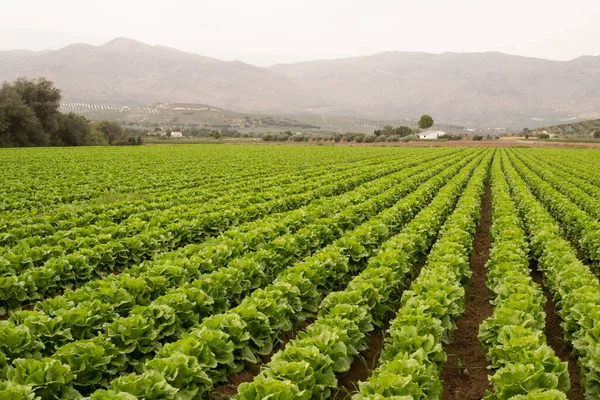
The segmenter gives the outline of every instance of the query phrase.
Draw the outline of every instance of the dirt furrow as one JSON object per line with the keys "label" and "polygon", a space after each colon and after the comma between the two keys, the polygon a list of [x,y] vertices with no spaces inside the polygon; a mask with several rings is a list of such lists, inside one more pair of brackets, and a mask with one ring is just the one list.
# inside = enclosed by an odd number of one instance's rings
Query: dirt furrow
{"label": "dirt furrow", "polygon": [[547,299],[544,310],[546,314],[545,320],[546,324],[546,335],[547,343],[555,352],[558,357],[563,361],[568,361],[571,388],[567,394],[568,400],[583,400],[584,398],[581,388],[580,382],[580,378],[576,360],[572,353],[572,349],[571,344],[564,340],[564,331],[561,325],[561,320],[556,311],[555,304],[551,295],[543,283],[542,274],[537,268],[537,263],[533,259],[530,266],[532,273],[532,277],[535,282],[542,286],[544,294]]}
{"label": "dirt furrow", "polygon": [[472,276],[466,287],[466,304],[465,311],[457,323],[457,327],[451,343],[443,347],[448,357],[442,371],[443,390],[443,400],[481,400],[489,386],[486,356],[486,349],[480,345],[477,337],[480,324],[493,314],[493,308],[489,301],[489,291],[486,285],[488,273],[485,265],[489,258],[491,244],[490,231],[492,220],[491,187],[488,181],[482,206],[482,215],[477,229],[471,261]]}

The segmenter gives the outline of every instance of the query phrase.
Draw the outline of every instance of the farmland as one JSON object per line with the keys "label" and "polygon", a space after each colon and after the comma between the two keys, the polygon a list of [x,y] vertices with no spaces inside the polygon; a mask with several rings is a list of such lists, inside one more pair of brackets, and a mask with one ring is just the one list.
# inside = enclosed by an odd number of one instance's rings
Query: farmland
{"label": "farmland", "polygon": [[454,147],[350,147],[314,146],[166,145],[162,146],[10,149],[0,151],[2,178],[0,210],[0,399],[224,399],[376,399],[547,400],[600,398],[600,153],[589,149]]}
{"label": "farmland", "polygon": [[[160,103],[147,106],[123,106],[75,103],[60,103],[60,112],[67,113],[72,112],[83,116],[91,120],[113,120],[125,124],[143,125],[148,128],[154,125],[183,127],[192,126],[211,128],[228,128],[237,130],[243,133],[258,132],[280,132],[288,130],[298,131],[338,133],[356,132],[370,134],[377,129],[382,129],[385,125],[396,126],[407,125],[413,127],[417,127],[417,120],[409,118],[376,120],[359,118],[351,116],[340,116],[308,113],[300,114],[270,114],[242,113],[202,104]],[[450,133],[467,132],[465,128],[453,125],[438,123],[435,127]],[[482,128],[481,132],[491,132]]]}

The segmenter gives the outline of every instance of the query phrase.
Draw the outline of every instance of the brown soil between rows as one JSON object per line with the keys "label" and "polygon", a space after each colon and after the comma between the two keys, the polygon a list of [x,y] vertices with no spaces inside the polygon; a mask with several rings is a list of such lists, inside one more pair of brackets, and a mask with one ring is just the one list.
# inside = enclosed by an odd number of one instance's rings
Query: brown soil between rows
{"label": "brown soil between rows", "polygon": [[487,351],[479,342],[477,337],[480,324],[493,314],[493,307],[489,302],[489,290],[486,285],[488,273],[485,265],[488,261],[491,244],[490,231],[492,220],[491,187],[487,182],[482,207],[482,214],[476,233],[471,261],[472,276],[466,287],[466,304],[465,311],[457,323],[457,327],[451,343],[443,347],[448,357],[443,367],[441,377],[443,381],[443,400],[477,400],[482,399],[489,385],[486,355]]}
{"label": "brown soil between rows", "polygon": [[547,299],[545,306],[546,337],[547,343],[554,351],[557,356],[563,361],[567,361],[571,385],[571,389],[567,393],[568,400],[583,400],[584,396],[581,389],[579,372],[577,366],[577,362],[572,353],[572,348],[570,344],[563,339],[564,331],[561,325],[561,320],[556,311],[555,304],[551,295],[543,283],[542,274],[537,268],[537,264],[533,259],[531,265],[532,277],[535,282],[542,286],[544,294]]}

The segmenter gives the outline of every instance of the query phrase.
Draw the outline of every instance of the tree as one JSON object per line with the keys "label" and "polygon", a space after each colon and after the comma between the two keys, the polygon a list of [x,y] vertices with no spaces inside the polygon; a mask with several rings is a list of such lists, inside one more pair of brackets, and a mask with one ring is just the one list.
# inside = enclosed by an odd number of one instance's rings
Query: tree
{"label": "tree", "polygon": [[124,139],[124,133],[123,129],[120,124],[114,121],[103,120],[96,123],[97,128],[102,134],[108,143],[109,144],[115,144],[120,141]]}
{"label": "tree", "polygon": [[43,78],[33,80],[19,79],[12,83],[4,83],[0,88],[0,146],[5,147],[19,146],[76,145],[94,144],[98,142],[91,133],[90,125],[85,118],[73,114],[63,115],[59,110],[61,96],[60,90],[54,87],[53,83]]}
{"label": "tree", "polygon": [[594,132],[593,137],[597,139],[600,139],[600,130],[596,129]]}
{"label": "tree", "polygon": [[54,87],[52,82],[42,78],[31,80],[20,78],[13,83],[13,86],[22,99],[23,103],[30,107],[36,115],[43,129],[50,137],[54,137],[60,128],[61,118],[59,111],[61,97],[60,90]]}
{"label": "tree", "polygon": [[49,144],[49,137],[44,130],[33,109],[24,102],[19,93],[13,85],[4,82],[0,90],[0,143],[3,147],[42,146]]}
{"label": "tree", "polygon": [[427,129],[433,126],[434,122],[433,118],[431,116],[424,114],[426,115],[422,115],[418,123],[419,128],[422,129]]}
{"label": "tree", "polygon": [[483,136],[479,135],[475,135],[473,138],[474,141],[481,141],[483,140]]}
{"label": "tree", "polygon": [[97,144],[101,144],[102,142],[97,143],[91,134],[92,130],[87,120],[82,116],[72,113],[62,116],[57,133],[53,139],[54,144],[58,145],[77,146]]}
{"label": "tree", "polygon": [[413,130],[410,127],[406,126],[401,126],[397,128],[394,131],[395,134],[401,137],[405,137],[413,134]]}

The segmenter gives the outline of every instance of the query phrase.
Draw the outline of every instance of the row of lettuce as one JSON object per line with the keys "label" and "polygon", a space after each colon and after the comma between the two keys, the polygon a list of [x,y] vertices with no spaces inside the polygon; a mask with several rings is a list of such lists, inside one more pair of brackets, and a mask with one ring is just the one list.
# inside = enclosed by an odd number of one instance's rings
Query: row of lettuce
{"label": "row of lettuce", "polygon": [[[354,358],[368,346],[369,333],[376,327],[382,328],[387,314],[394,310],[394,305],[401,296],[406,311],[399,312],[397,326],[407,327],[418,320],[423,314],[408,311],[424,308],[408,306],[418,304],[427,284],[421,277],[412,285],[411,290],[403,291],[419,272],[420,261],[427,255],[439,232],[439,239],[429,256],[429,262],[422,273],[436,263],[442,263],[452,255],[446,253],[451,241],[455,240],[454,227],[467,216],[472,217],[467,209],[477,209],[491,156],[489,152],[483,159],[473,163],[442,188],[436,197],[398,234],[385,241],[376,254],[369,260],[365,269],[351,281],[345,290],[331,293],[322,302],[315,322],[302,332],[282,350],[276,354],[254,381],[240,385],[238,399],[286,398],[311,399],[326,399],[331,397],[338,385],[336,376],[348,371]],[[433,399],[440,388],[439,383],[426,382],[430,377],[422,377],[421,384],[403,388],[386,384],[388,370],[383,365],[377,375],[361,388],[363,392],[385,396],[413,395],[416,399],[426,395]],[[424,361],[422,352],[415,345],[421,340],[416,338],[412,345],[401,337],[402,333],[394,328],[387,340],[382,360],[396,360],[396,353],[403,353],[408,364],[417,360]]]}
{"label": "row of lettuce", "polygon": [[[594,233],[584,230],[578,231],[572,228],[582,221],[589,221],[588,216],[579,209],[575,209],[565,196],[556,191],[547,183],[523,167],[512,155],[503,154],[503,166],[512,194],[529,236],[532,256],[538,261],[538,268],[542,273],[546,284],[556,303],[558,314],[565,332],[565,339],[571,344],[578,363],[582,386],[586,398],[598,398],[600,394],[600,343],[598,339],[600,327],[600,282],[591,269],[578,258],[577,249],[562,236],[564,231],[577,244],[593,245],[593,242],[583,241],[586,236]],[[598,253],[599,242],[596,242],[596,248],[585,257]],[[585,247],[581,246],[582,253],[593,250],[593,246]]]}
{"label": "row of lettuce", "polygon": [[[15,271],[9,262],[3,269],[6,273],[0,279],[0,314],[39,299],[52,296],[58,292],[76,285],[108,275],[111,271],[121,271],[143,260],[154,257],[159,253],[172,249],[176,249],[190,243],[197,243],[219,234],[229,228],[273,214],[295,209],[306,205],[317,199],[339,195],[353,189],[361,184],[398,171],[427,159],[436,159],[430,155],[407,160],[378,164],[360,171],[351,170],[306,182],[293,182],[286,186],[272,188],[272,194],[258,196],[266,198],[255,202],[243,198],[241,207],[227,208],[227,204],[211,206],[190,211],[184,216],[161,215],[164,226],[157,226],[130,237],[114,239],[109,235],[93,237],[94,246],[78,248],[71,253],[49,258],[40,265],[30,265],[24,270]],[[65,252],[60,246],[56,246],[59,252]],[[230,195],[231,201],[235,202],[235,195]],[[174,220],[168,221],[167,216]]]}
{"label": "row of lettuce", "polygon": [[[346,234],[331,245],[300,263],[284,271],[266,289],[256,290],[236,307],[227,312],[209,317],[182,339],[164,346],[153,359],[148,360],[144,366],[141,374],[132,374],[117,378],[110,383],[107,391],[101,390],[93,394],[93,398],[119,396],[121,391],[143,398],[151,398],[157,394],[146,391],[150,387],[171,387],[173,396],[197,396],[250,364],[260,362],[258,356],[270,354],[273,350],[273,343],[284,331],[288,331],[297,326],[318,309],[320,298],[338,288],[346,286],[349,280],[367,266],[368,260],[383,242],[399,232],[405,224],[411,220],[417,212],[429,202],[441,187],[464,168],[466,162],[470,161],[470,166],[461,175],[465,180],[482,156],[474,160],[464,160],[427,181],[414,192]],[[210,347],[209,356],[203,351],[199,360],[198,350]],[[186,368],[197,363],[201,363],[199,368]],[[230,350],[225,354],[221,353],[224,348]],[[215,343],[215,337],[219,337],[220,341]]]}
{"label": "row of lettuce", "polygon": [[[577,355],[586,399],[599,397],[598,344],[598,280],[576,256],[576,252],[561,235],[560,227],[540,203],[546,196],[534,197],[542,180],[523,182],[520,175],[528,172],[511,170],[519,159],[504,155],[495,158],[491,170],[493,205],[493,247],[487,267],[494,314],[480,326],[479,340],[487,350],[492,374],[490,378],[492,390],[486,393],[486,399],[566,399],[570,384],[567,362],[560,360],[546,342],[544,312],[545,297],[540,286],[534,283],[530,275],[528,237],[532,240],[532,256],[538,260],[546,281],[558,302],[561,316],[567,329],[565,339],[572,343]],[[237,397],[241,399],[280,398],[329,399],[337,385],[337,376],[347,371],[353,358],[366,347],[366,335],[376,326],[380,327],[383,316],[390,311],[390,299],[399,294],[416,270],[406,263],[412,256],[411,247],[401,240],[393,245],[387,263],[397,268],[387,270],[375,260],[387,253],[385,244],[381,252],[370,260],[369,265],[344,291],[330,294],[322,303],[318,319],[274,357],[253,382],[241,384]],[[439,368],[446,358],[442,348],[454,329],[454,322],[464,308],[464,294],[460,286],[469,275],[467,260],[475,225],[467,225],[463,216],[452,236],[452,245],[441,252],[446,258],[438,265],[437,246],[444,242],[443,235],[430,254],[427,264],[413,285],[416,293],[407,290],[402,298],[400,310],[387,333],[380,363],[367,382],[361,383],[354,399],[404,398],[409,399],[436,399],[442,396]],[[593,219],[571,207],[562,207],[573,212],[589,225]],[[471,218],[476,221],[479,214],[479,207],[471,208]],[[505,164],[511,188],[507,183],[501,163]],[[585,211],[585,201],[576,203]],[[528,186],[531,182],[539,184],[537,188]],[[527,233],[520,217],[525,218]],[[586,254],[593,254],[593,244]],[[551,211],[553,204],[545,201]],[[588,236],[594,230],[588,227]]]}
{"label": "row of lettuce", "polygon": [[[600,295],[598,279],[577,256],[577,251],[563,236],[563,231],[581,250],[584,259],[596,264],[599,247],[597,217],[589,208],[595,201],[592,189],[585,193],[572,184],[580,178],[560,182],[537,162],[516,151],[499,151],[492,165],[493,215],[492,235],[494,244],[488,264],[491,301],[494,306],[494,314],[480,326],[479,340],[488,350],[488,359],[492,373],[490,377],[491,390],[485,394],[485,399],[533,399],[556,400],[566,399],[570,384],[567,362],[560,360],[546,342],[544,304],[546,300],[540,286],[534,283],[530,275],[529,256],[534,257],[556,304],[565,329],[565,338],[573,347],[579,368],[584,396],[591,399],[600,397],[599,361]],[[385,398],[428,399],[441,398],[442,386],[439,382],[439,365],[446,359],[440,344],[452,329],[443,327],[444,322],[450,326],[460,312],[454,313],[443,308],[436,321],[443,326],[432,330],[430,319],[421,319],[417,323],[396,319],[389,330],[379,365],[368,381],[360,384],[360,392],[353,399],[381,399]],[[418,339],[419,361],[409,356],[414,349],[406,350],[406,344],[419,334],[421,328],[427,333]],[[439,282],[446,269],[446,264],[432,276],[433,288],[440,289]],[[440,308],[423,299],[421,304],[428,314],[439,312]],[[455,272],[450,275],[457,285],[468,273]],[[452,291],[446,290],[443,297],[452,304]],[[403,305],[399,313],[400,317],[407,306]],[[551,213],[559,219],[560,223],[554,219]]]}
{"label": "row of lettuce", "polygon": [[[94,323],[97,330],[88,333],[100,335],[92,339],[84,338],[57,348],[53,340],[61,335],[29,335],[33,342],[45,347],[27,358],[27,348],[21,349],[21,355],[8,352],[14,347],[1,349],[8,355],[6,376],[13,382],[19,363],[25,362],[29,364],[20,368],[51,369],[60,366],[72,370],[73,377],[67,386],[85,392],[107,384],[106,380],[132,368],[144,371],[143,377],[152,375],[150,365],[174,366],[181,365],[162,362],[165,349],[177,349],[200,336],[204,355],[212,354],[211,359],[221,360],[222,352],[234,346],[238,359],[220,362],[220,368],[199,364],[208,370],[214,369],[215,378],[224,371],[233,371],[251,358],[248,349],[260,345],[263,353],[271,347],[274,339],[282,328],[289,329],[289,321],[299,321],[303,314],[297,308],[302,305],[313,311],[322,292],[330,290],[347,279],[349,264],[359,264],[366,250],[373,251],[380,238],[415,213],[418,207],[477,154],[472,151],[468,157],[451,157],[444,162],[425,163],[421,166],[406,170],[387,182],[389,189],[373,197],[373,186],[366,186],[363,195],[369,194],[368,200],[331,218],[322,219],[320,231],[315,225],[306,231],[304,243],[314,240],[318,233],[330,232],[320,244],[313,245],[315,250],[346,230],[368,219],[365,224],[345,233],[332,245],[327,246],[293,267],[285,269],[281,262],[289,258],[288,265],[311,252],[293,243],[302,236],[293,237],[253,253],[255,257],[268,253],[278,257],[269,266],[269,258],[257,262],[236,264],[239,268],[226,267],[227,274],[202,273],[194,281],[192,264],[198,265],[198,259],[192,260],[176,271],[181,274],[187,274],[182,281],[192,282],[181,289],[175,279],[167,293],[151,303],[133,310],[129,317],[118,317],[112,324]],[[30,332],[40,326],[39,320],[55,321],[55,326],[61,326],[61,317],[69,313],[69,304],[62,304],[68,310],[62,309],[59,299],[42,302],[36,309],[37,314],[17,313],[6,326],[13,329],[13,341],[20,337],[15,330],[28,327]],[[244,293],[226,289],[226,281],[238,281]],[[242,298],[245,293],[251,293],[235,308],[227,310],[227,306],[236,305],[235,297]],[[268,283],[279,272],[276,282],[264,289],[253,290]],[[271,340],[260,338],[259,331],[270,334]],[[137,375],[119,378],[125,382],[137,379]],[[185,299],[185,288],[196,295]],[[216,311],[205,305],[220,304]],[[101,291],[91,290],[83,295],[92,295]],[[154,277],[163,277],[164,267]],[[140,267],[138,271],[143,273],[152,269]],[[50,352],[53,358],[39,359]],[[387,209],[375,219],[369,217]],[[201,379],[203,375],[194,373],[194,379]],[[202,290],[211,291],[214,297],[209,296]],[[264,325],[256,332],[251,330],[259,328],[259,321]],[[399,204],[392,205],[406,194]],[[182,339],[176,339],[189,330]],[[312,280],[304,276],[309,272]],[[121,305],[117,302],[112,311]],[[201,319],[214,313],[209,319]],[[204,279],[209,274],[213,279]],[[76,330],[68,328],[70,334]],[[24,321],[33,318],[29,324]]]}
{"label": "row of lettuce", "polygon": [[[272,354],[281,335],[314,318],[312,323],[272,357],[253,381],[239,386],[239,399],[329,399],[338,387],[338,379],[367,345],[369,336],[400,303],[400,308],[387,333],[379,365],[366,382],[361,382],[355,399],[441,399],[443,387],[439,374],[446,357],[442,346],[450,340],[465,304],[465,284],[470,276],[469,261],[486,179],[491,174],[493,211],[492,240],[488,285],[495,314],[480,326],[479,341],[488,349],[491,389],[485,399],[565,400],[569,385],[568,368],[545,342],[544,293],[530,277],[529,256],[534,258],[553,297],[565,329],[565,339],[573,345],[586,398],[600,397],[600,281],[578,257],[576,249],[563,236],[563,231],[582,251],[582,256],[593,263],[599,260],[598,222],[588,207],[595,201],[593,190],[577,182],[588,178],[566,174],[564,183],[551,176],[552,161],[535,161],[525,151],[501,150],[439,155],[438,161],[419,160],[401,172],[392,172],[349,193],[235,228],[220,237],[164,255],[110,279],[94,282],[56,299],[39,303],[33,312],[17,312],[0,329],[0,373],[0,394],[21,399],[74,398],[89,394],[93,399],[200,399],[232,375]],[[63,318],[78,307],[85,319]],[[419,264],[431,247],[425,266]]]}
{"label": "row of lettuce", "polygon": [[[138,221],[149,222],[151,226],[160,222],[150,223],[164,211],[188,212],[208,202],[216,204],[224,200],[230,202],[232,194],[247,196],[254,193],[257,201],[263,197],[271,195],[268,189],[300,181],[308,182],[323,176],[325,171],[329,174],[338,174],[404,159],[397,154],[375,159],[370,158],[353,163],[340,163],[336,165],[318,165],[307,168],[295,169],[257,174],[251,172],[233,173],[228,177],[217,175],[207,177],[184,188],[157,188],[157,192],[136,194],[139,198],[126,196],[122,199],[116,197],[115,201],[105,203],[92,201],[76,207],[70,204],[58,206],[49,213],[44,213],[33,216],[29,214],[18,218],[13,214],[1,220],[0,227],[0,243],[3,247],[1,253],[34,240],[36,245],[45,244],[55,244],[65,238],[69,239],[101,234],[105,229],[118,227],[125,222]],[[106,231],[114,237],[125,236],[122,229]]]}
{"label": "row of lettuce", "polygon": [[501,400],[524,396],[541,399],[566,399],[565,393],[569,390],[570,384],[567,363],[560,360],[554,353],[553,349],[546,343],[544,307],[546,300],[541,287],[533,281],[529,268],[530,263],[528,242],[521,218],[511,196],[501,165],[500,157],[495,158],[491,171],[493,221],[491,231],[493,245],[487,265],[488,271],[488,286],[491,296],[490,302],[494,305],[493,315],[481,324],[479,331],[479,341],[488,351],[488,359],[494,373],[491,378],[493,392],[487,393],[486,399]]}
{"label": "row of lettuce", "polygon": [[50,214],[65,206],[80,207],[103,197],[107,194],[144,196],[196,187],[214,178],[227,182],[244,175],[249,176],[275,175],[313,166],[329,167],[350,162],[402,154],[410,155],[415,152],[398,149],[383,151],[375,149],[307,148],[236,146],[150,146],[124,149],[108,148],[68,148],[6,149],[0,154],[2,185],[0,189],[0,219],[7,216],[13,219],[20,216],[37,216],[40,212]]}
{"label": "row of lettuce", "polygon": [[400,307],[387,332],[378,367],[372,373],[368,380],[359,384],[359,393],[354,396],[355,399],[381,399],[385,398],[408,399],[441,399],[443,387],[440,377],[441,369],[446,358],[442,345],[448,342],[456,327],[455,320],[464,312],[465,302],[465,292],[464,285],[470,276],[470,256],[473,249],[473,240],[481,212],[481,206],[484,193],[484,184],[489,172],[490,156],[474,175],[452,214],[445,223],[439,234],[439,238],[428,255],[426,264],[410,287],[402,296]]}

